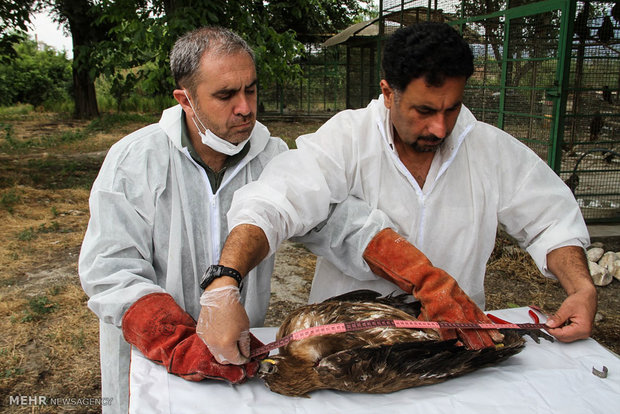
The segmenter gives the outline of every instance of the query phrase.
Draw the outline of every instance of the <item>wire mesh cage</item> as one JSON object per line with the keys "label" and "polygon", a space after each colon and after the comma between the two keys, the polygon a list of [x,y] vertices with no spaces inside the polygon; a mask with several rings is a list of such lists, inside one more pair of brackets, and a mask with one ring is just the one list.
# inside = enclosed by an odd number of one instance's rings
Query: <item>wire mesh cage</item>
{"label": "wire mesh cage", "polygon": [[[379,17],[352,26],[324,43],[319,50],[338,50],[338,59],[330,58],[325,61],[337,62],[338,73],[345,81],[332,83],[328,91],[344,99],[322,100],[339,104],[322,105],[323,110],[362,107],[379,94],[381,50],[384,39],[400,27],[430,20],[446,22],[457,28],[471,45],[475,60],[475,72],[469,80],[464,102],[480,120],[497,126],[524,142],[552,167],[565,182],[579,178],[578,185],[571,188],[587,221],[620,221],[620,158],[616,155],[620,150],[620,0],[489,0],[482,2],[467,0],[380,0]],[[306,89],[312,96],[318,95],[321,78],[308,69],[308,85],[318,83],[313,90],[309,85]],[[308,98],[305,111],[322,108],[315,98]]]}
{"label": "wire mesh cage", "polygon": [[306,115],[329,114],[346,108],[346,50],[344,46],[325,48],[315,44],[307,44],[304,56],[300,57],[298,63],[302,70],[302,76],[292,81],[284,83],[275,82],[267,84],[263,83],[259,84],[259,110],[262,114],[299,115]]}

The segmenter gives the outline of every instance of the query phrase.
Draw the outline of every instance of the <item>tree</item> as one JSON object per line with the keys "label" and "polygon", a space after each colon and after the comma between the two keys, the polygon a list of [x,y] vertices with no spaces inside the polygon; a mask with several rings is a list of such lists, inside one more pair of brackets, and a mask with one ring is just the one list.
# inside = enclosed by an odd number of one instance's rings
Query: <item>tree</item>
{"label": "tree", "polygon": [[15,56],[11,61],[0,64],[0,105],[12,105],[16,103],[27,103],[37,106],[47,102],[62,101],[67,98],[71,84],[71,63],[63,53],[57,52],[50,47],[45,47],[41,51],[35,41],[28,39],[14,46]]}
{"label": "tree", "polygon": [[30,15],[33,8],[33,0],[0,0],[0,61],[6,61],[16,56],[13,46],[26,38],[24,32],[27,31],[27,25],[30,21]]}
{"label": "tree", "polygon": [[[191,0],[16,0],[23,6],[15,22],[26,22],[34,4],[51,11],[56,21],[63,24],[73,37],[73,92],[75,103],[75,115],[80,118],[89,118],[98,115],[94,83],[96,77],[102,74],[114,78],[118,98],[124,97],[122,90],[137,81],[128,74],[136,72],[140,84],[152,95],[168,95],[172,87],[168,55],[176,39],[188,30],[210,24],[231,28],[247,40],[255,48],[261,80],[270,81],[293,77],[300,72],[299,66],[291,63],[302,54],[302,45],[296,37],[301,32],[300,39],[307,41],[316,40],[319,33],[331,33],[347,26],[361,9],[356,1],[314,0],[296,1],[275,0],[267,2],[262,0],[236,0],[200,2]],[[291,9],[293,21],[286,11],[287,7]]]}
{"label": "tree", "polygon": [[297,39],[303,43],[315,43],[324,41],[325,35],[330,36],[353,24],[356,17],[365,14],[372,2],[368,0],[361,1],[353,0],[338,1],[334,0],[308,0],[304,1],[284,0],[271,0],[265,7],[269,15],[275,30],[279,32],[292,30],[297,34]]}
{"label": "tree", "polygon": [[53,12],[57,21],[64,24],[72,34],[73,58],[72,70],[73,74],[73,96],[75,104],[75,117],[80,118],[91,118],[99,115],[94,82],[100,70],[100,63],[97,59],[97,50],[100,43],[109,38],[110,26],[102,24],[99,18],[103,11],[99,3],[92,0],[44,0],[45,5]]}

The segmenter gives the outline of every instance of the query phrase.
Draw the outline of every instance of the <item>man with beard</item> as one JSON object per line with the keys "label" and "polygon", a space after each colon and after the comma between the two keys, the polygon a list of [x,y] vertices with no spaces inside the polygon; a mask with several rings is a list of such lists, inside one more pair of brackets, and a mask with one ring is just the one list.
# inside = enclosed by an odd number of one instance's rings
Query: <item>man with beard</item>
{"label": "man with beard", "polygon": [[[220,265],[236,269],[242,276],[275,250],[281,242],[290,237],[306,234],[307,246],[320,255],[309,301],[313,302],[363,287],[388,294],[398,287],[420,299],[423,319],[465,322],[483,322],[485,265],[493,249],[498,226],[502,227],[528,251],[544,274],[559,279],[568,296],[548,323],[551,333],[562,341],[572,341],[590,336],[596,307],[596,291],[589,275],[584,249],[590,237],[575,199],[556,174],[535,153],[507,133],[477,120],[462,103],[466,82],[473,72],[473,55],[466,41],[448,24],[426,23],[398,29],[386,43],[382,62],[384,75],[380,83],[382,95],[363,109],[343,111],[324,124],[316,133],[298,138],[297,149],[275,157],[257,181],[236,192],[228,217],[230,232],[221,255]],[[243,319],[228,294],[238,285],[234,280],[221,278],[208,285],[197,330],[211,350],[231,363],[243,363],[246,359],[238,352],[238,344],[247,341]],[[494,332],[454,332],[465,346],[475,349],[491,346],[502,339]],[[331,238],[330,244],[311,240],[315,230],[340,232],[342,227],[356,230],[341,239]],[[341,204],[349,196],[358,200],[355,208]],[[356,258],[345,264],[342,257]]]}
{"label": "man with beard", "polygon": [[[103,412],[127,412],[130,344],[136,347],[148,358],[165,366],[168,371],[189,380],[222,379],[237,384],[256,372],[256,363],[239,366],[218,364],[195,332],[195,323],[200,311],[201,281],[207,267],[218,262],[219,254],[228,231],[225,218],[235,190],[257,178],[268,161],[288,148],[282,140],[271,137],[266,127],[256,121],[257,99],[257,79],[253,51],[240,37],[225,28],[207,27],[187,33],[176,42],[170,56],[172,73],[177,85],[173,95],[180,105],[164,110],[159,122],[136,131],[112,146],[91,191],[90,204],[91,217],[80,254],[79,272],[83,288],[89,296],[88,306],[100,319],[100,345],[102,380],[102,396],[112,403],[103,407]],[[251,326],[262,326],[269,301],[271,275],[274,263],[271,257],[249,273],[238,301]]]}

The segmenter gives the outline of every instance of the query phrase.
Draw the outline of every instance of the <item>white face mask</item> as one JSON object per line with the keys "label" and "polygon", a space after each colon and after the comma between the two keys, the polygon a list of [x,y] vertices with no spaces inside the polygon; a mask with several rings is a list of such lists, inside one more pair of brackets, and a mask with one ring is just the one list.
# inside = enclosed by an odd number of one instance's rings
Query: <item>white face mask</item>
{"label": "white face mask", "polygon": [[[218,152],[230,156],[237,154],[243,149],[245,145],[250,139],[256,127],[255,124],[249,137],[245,140],[237,144],[231,143],[219,137],[207,128],[204,125],[200,119],[196,116],[192,118],[192,119],[200,135],[202,143],[208,146]],[[185,95],[187,98],[193,111],[196,115],[196,111],[185,90],[183,90]],[[196,122],[197,119],[200,124],[205,131],[204,134]]]}

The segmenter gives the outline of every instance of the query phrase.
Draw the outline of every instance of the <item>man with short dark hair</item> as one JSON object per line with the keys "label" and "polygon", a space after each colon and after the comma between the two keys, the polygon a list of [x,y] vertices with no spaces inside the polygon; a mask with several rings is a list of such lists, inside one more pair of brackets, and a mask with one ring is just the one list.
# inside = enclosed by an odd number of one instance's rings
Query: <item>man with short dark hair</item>
{"label": "man with short dark hair", "polygon": [[[457,31],[446,24],[425,23],[399,29],[386,43],[383,58],[382,95],[363,109],[343,111],[324,124],[317,132],[298,138],[297,149],[280,155],[270,162],[259,180],[236,192],[228,217],[230,232],[220,258],[220,264],[237,270],[243,276],[286,239],[305,234],[311,240],[315,227],[331,227],[336,233],[347,227],[358,230],[342,231],[346,238],[332,238],[330,244],[309,241],[307,245],[323,256],[318,262],[310,298],[312,302],[359,288],[370,288],[386,294],[398,287],[420,299],[423,319],[457,322],[483,322],[485,265],[493,249],[497,228],[501,226],[527,250],[545,275],[559,279],[568,296],[548,323],[551,333],[563,342],[589,337],[596,308],[596,291],[590,278],[583,248],[590,242],[587,229],[574,197],[556,174],[530,149],[506,133],[480,121],[462,104],[466,82],[473,72],[473,52]],[[237,344],[247,341],[242,318],[223,302],[219,308],[203,306],[198,329],[206,344],[226,361],[242,363]],[[477,350],[502,341],[497,332],[474,331],[445,332],[445,337],[456,335],[465,346]],[[236,281],[219,279],[208,286],[205,293],[236,285]],[[355,209],[341,203],[351,196],[359,201]],[[211,325],[228,327],[214,336]],[[345,264],[341,257],[358,258]]]}
{"label": "man with short dark hair", "polygon": [[[112,146],[93,186],[90,199],[91,216],[80,254],[79,272],[83,288],[89,296],[88,306],[100,319],[100,344],[103,398],[111,398],[112,405],[103,407],[104,412],[127,412],[130,343],[147,357],[165,366],[169,372],[190,380],[217,378],[238,384],[256,372],[256,362],[239,366],[218,364],[194,330],[200,309],[201,284],[206,268],[218,262],[220,250],[228,231],[225,218],[235,190],[258,177],[266,163],[277,154],[288,149],[282,140],[271,137],[266,127],[256,121],[257,105],[257,79],[253,52],[241,38],[227,29],[208,27],[189,32],[177,41],[171,53],[171,67],[177,86],[173,94],[179,105],[165,110],[159,122],[136,131]],[[271,275],[274,263],[273,257],[264,261],[247,277],[243,291],[237,291],[237,301],[249,326],[262,326],[269,301]]]}

